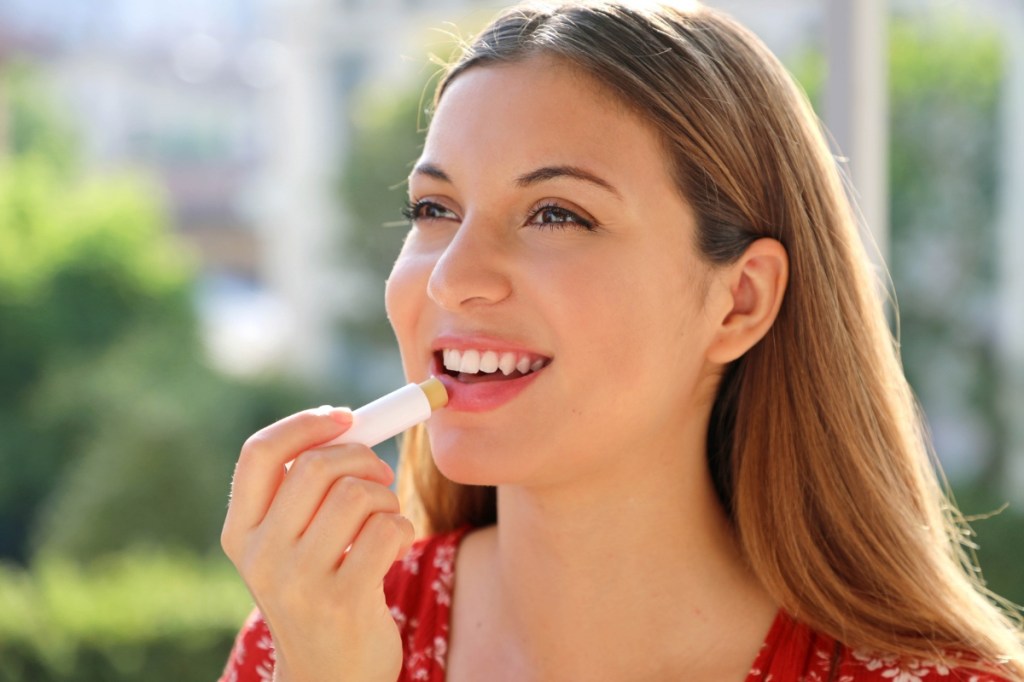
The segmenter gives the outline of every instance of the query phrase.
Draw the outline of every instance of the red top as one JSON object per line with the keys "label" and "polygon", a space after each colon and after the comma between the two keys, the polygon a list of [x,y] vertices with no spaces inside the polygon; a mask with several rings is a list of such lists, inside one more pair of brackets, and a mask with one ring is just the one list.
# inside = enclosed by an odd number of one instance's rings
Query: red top
{"label": "red top", "polygon": [[[1007,682],[995,677],[960,668],[955,669],[929,661],[901,661],[891,656],[875,655],[838,644],[828,636],[816,633],[780,611],[774,621],[745,682]],[[466,529],[420,540],[401,561],[396,562],[385,578],[384,587],[387,600],[402,636],[405,662],[398,682],[440,682],[444,680],[456,551]],[[253,612],[238,636],[220,682],[260,682],[272,680],[274,664],[273,643],[268,629],[258,612]]]}

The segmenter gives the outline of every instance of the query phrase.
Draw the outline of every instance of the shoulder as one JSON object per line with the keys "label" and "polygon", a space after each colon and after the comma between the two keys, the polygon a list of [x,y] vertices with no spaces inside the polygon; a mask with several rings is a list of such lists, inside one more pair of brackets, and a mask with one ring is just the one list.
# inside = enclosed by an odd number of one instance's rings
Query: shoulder
{"label": "shoulder", "polygon": [[780,610],[746,682],[767,682],[771,680],[799,680],[803,682],[1009,682],[1002,678],[970,668],[965,657],[962,666],[921,659],[911,659],[849,647],[824,634],[815,631]]}

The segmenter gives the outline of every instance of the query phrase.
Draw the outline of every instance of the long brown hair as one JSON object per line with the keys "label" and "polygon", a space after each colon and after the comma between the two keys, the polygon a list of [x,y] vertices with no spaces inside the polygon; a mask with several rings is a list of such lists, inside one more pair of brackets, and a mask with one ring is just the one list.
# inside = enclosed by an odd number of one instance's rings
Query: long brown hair
{"label": "long brown hair", "polygon": [[[756,36],[724,14],[692,3],[631,6],[628,2],[579,2],[553,7],[521,6],[502,13],[469,44],[438,83],[435,105],[452,81],[469,68],[519,61],[540,54],[564,59],[605,87],[660,134],[681,194],[698,216],[698,249],[712,266],[733,263],[756,238],[771,237],[784,244],[790,259],[790,280],[781,311],[766,337],[725,371],[711,416],[706,450],[719,498],[731,517],[746,559],[770,594],[794,617],[846,644],[910,658],[945,660],[955,651],[985,662],[1004,662],[1001,673],[1024,677],[1021,631],[1009,616],[1014,608],[989,593],[969,574],[970,564],[960,543],[963,524],[944,493],[916,405],[903,373],[880,296],[841,177],[810,104],[785,69]],[[423,430],[410,432],[403,445],[400,485],[407,511],[418,518],[422,533],[493,523],[496,515],[494,489],[455,484],[443,477],[432,463]]]}

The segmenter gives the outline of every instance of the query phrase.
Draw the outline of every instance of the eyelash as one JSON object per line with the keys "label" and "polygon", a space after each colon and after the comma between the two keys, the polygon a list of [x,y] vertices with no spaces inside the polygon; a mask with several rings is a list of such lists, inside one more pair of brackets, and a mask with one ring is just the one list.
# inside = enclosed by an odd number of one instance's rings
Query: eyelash
{"label": "eyelash", "polygon": [[432,218],[420,215],[420,210],[429,207],[436,207],[445,211],[449,210],[435,202],[424,200],[414,202],[408,201],[401,211],[403,217],[412,222],[419,220],[428,220]]}
{"label": "eyelash", "polygon": [[[587,231],[592,231],[596,229],[596,223],[591,220],[584,218],[578,214],[555,203],[546,203],[536,208],[528,217],[528,223],[539,226],[543,229],[564,229],[570,226],[574,226]],[[404,218],[414,223],[419,220],[431,220],[436,218],[421,215],[422,210],[429,207],[435,207],[443,211],[450,211],[442,205],[432,201],[424,200],[410,201],[402,208],[401,212]],[[562,222],[555,222],[533,223],[535,218],[545,211],[557,212],[562,218]]]}

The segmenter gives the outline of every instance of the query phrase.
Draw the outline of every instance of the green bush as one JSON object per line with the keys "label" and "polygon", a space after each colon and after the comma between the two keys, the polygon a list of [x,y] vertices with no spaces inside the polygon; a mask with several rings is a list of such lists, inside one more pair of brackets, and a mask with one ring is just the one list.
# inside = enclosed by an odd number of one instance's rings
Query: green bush
{"label": "green bush", "polygon": [[223,559],[198,559],[180,555],[135,553],[112,555],[85,568],[51,557],[38,560],[30,571],[12,567],[0,567],[0,682],[89,682],[215,680],[222,669],[235,636],[251,607],[251,600],[231,566]]}

